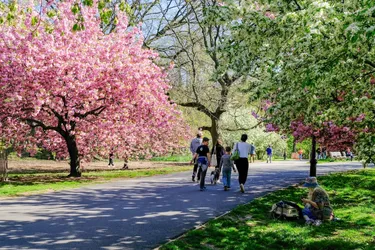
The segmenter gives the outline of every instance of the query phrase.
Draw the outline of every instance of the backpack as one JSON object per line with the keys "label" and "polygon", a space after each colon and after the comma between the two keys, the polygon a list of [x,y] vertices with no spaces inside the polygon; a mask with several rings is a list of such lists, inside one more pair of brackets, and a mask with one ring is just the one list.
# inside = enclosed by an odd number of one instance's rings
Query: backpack
{"label": "backpack", "polygon": [[274,204],[273,203],[270,213],[271,217],[277,219],[283,218],[284,219],[301,219],[303,218],[302,211],[298,204],[295,203],[290,201],[280,201]]}

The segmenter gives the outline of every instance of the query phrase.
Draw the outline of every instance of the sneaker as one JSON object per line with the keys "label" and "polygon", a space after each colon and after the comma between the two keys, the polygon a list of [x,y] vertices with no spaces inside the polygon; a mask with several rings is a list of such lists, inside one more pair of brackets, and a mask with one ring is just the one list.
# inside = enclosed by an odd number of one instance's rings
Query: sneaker
{"label": "sneaker", "polygon": [[206,187],[202,187],[204,188],[200,188],[200,191],[205,191],[206,189]]}
{"label": "sneaker", "polygon": [[240,188],[242,194],[243,193],[245,192],[244,185],[242,184],[240,184]]}
{"label": "sneaker", "polygon": [[228,187],[226,186],[224,186],[224,191],[228,191]]}
{"label": "sneaker", "polygon": [[314,220],[310,219],[305,221],[307,222],[304,224],[309,225],[310,225],[314,224]]}
{"label": "sneaker", "polygon": [[313,223],[314,226],[320,226],[322,223],[322,221],[320,220],[315,220]]}

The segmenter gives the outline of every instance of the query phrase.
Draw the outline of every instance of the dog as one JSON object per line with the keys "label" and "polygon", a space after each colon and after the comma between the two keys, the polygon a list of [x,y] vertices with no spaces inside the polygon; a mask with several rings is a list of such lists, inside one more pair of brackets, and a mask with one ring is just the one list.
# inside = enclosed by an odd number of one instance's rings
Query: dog
{"label": "dog", "polygon": [[220,173],[220,169],[216,167],[215,166],[215,170],[211,172],[210,178],[211,184],[216,185],[217,181],[218,183]]}

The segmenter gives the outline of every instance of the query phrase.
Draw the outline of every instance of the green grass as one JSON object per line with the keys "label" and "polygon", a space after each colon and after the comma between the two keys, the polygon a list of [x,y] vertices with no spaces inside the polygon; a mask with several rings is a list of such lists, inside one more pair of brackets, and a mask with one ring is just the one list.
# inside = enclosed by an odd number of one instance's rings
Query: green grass
{"label": "green grass", "polygon": [[94,183],[97,183],[114,179],[125,178],[129,178],[146,177],[190,170],[192,166],[185,166],[183,167],[169,167],[149,169],[127,170],[100,171],[84,172],[82,177],[78,178],[67,178],[67,173],[43,173],[21,174],[9,174],[9,182],[0,182],[0,197],[18,196],[53,191],[75,188]]}
{"label": "green grass", "polygon": [[339,159],[328,158],[324,159],[320,159],[319,158],[318,163],[322,163],[337,162],[346,162],[351,160],[349,159]]}
{"label": "green grass", "polygon": [[299,187],[292,187],[274,192],[266,196],[256,199],[252,202],[238,207],[225,216],[209,221],[203,228],[191,231],[180,238],[161,247],[162,250],[197,249],[324,249],[375,249],[375,169],[334,174],[329,176],[319,177],[319,183],[330,193],[330,198],[335,214],[342,220],[334,222],[325,222],[318,227],[305,225],[303,221],[290,221],[274,220],[269,217],[269,210],[273,204],[283,199],[300,203],[299,198],[306,195],[307,190]]}
{"label": "green grass", "polygon": [[192,158],[192,156],[188,155],[173,155],[171,156],[164,156],[151,158],[150,161],[158,161],[175,162],[190,162],[190,161]]}

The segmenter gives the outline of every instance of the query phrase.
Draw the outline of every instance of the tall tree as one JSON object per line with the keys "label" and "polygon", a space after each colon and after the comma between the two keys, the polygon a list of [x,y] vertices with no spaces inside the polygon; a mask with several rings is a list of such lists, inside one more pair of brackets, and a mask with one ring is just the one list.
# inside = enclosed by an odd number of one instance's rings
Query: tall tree
{"label": "tall tree", "polygon": [[[18,13],[15,19],[10,19],[1,26],[0,41],[0,132],[8,138],[8,144],[14,139],[18,150],[25,146],[30,152],[35,149],[34,145],[41,145],[61,156],[70,156],[70,176],[80,176],[80,159],[89,159],[97,154],[106,156],[111,149],[116,150],[118,157],[126,157],[132,154],[147,156],[153,153],[162,153],[172,147],[176,147],[186,128],[180,117],[175,105],[171,105],[166,94],[170,87],[165,83],[166,74],[154,62],[158,56],[150,50],[142,48],[143,43],[141,32],[135,28],[128,32],[127,18],[120,12],[117,17],[116,31],[106,35],[101,31],[95,8],[88,8],[69,1],[54,4],[52,9],[47,7],[39,12],[33,10],[33,5],[25,6],[16,6]],[[72,5],[80,9],[80,18],[84,21],[77,28],[76,23],[77,12],[71,9]]]}
{"label": "tall tree", "polygon": [[[201,126],[203,129],[209,131],[215,144],[221,131],[224,131],[229,128],[221,126],[222,115],[230,109],[236,109],[244,105],[244,94],[238,94],[237,90],[241,83],[241,75],[236,71],[236,67],[243,64],[234,58],[227,55],[233,52],[222,48],[231,43],[231,33],[228,28],[228,17],[235,21],[238,16],[230,16],[229,6],[224,5],[221,1],[209,0],[201,0],[199,1],[186,1],[186,6],[185,10],[188,15],[184,20],[184,25],[175,27],[167,26],[169,29],[162,40],[152,42],[152,47],[159,51],[163,57],[167,58],[175,64],[175,69],[171,75],[172,79],[173,87],[171,91],[171,95],[179,106],[193,108],[201,112],[203,118],[196,118],[204,120],[208,119],[210,124]],[[250,49],[254,53],[253,56],[247,58],[254,63],[249,71],[255,72],[257,67],[255,61],[258,60],[257,49],[257,45],[255,43]],[[242,1],[234,1],[230,6],[234,8],[240,5]],[[249,127],[236,127],[229,130],[244,130],[249,129]]]}
{"label": "tall tree", "polygon": [[[247,59],[252,54],[248,49],[253,43],[252,39],[254,26],[267,31],[264,37],[257,41],[263,46],[260,62],[259,77],[261,81],[249,82],[253,95],[253,99],[262,99],[267,106],[266,113],[273,125],[277,125],[277,129],[291,129],[292,122],[299,122],[311,129],[312,146],[314,150],[317,137],[323,131],[327,131],[325,124],[333,123],[339,130],[340,137],[344,137],[349,128],[354,135],[361,131],[374,132],[372,122],[365,122],[373,118],[373,95],[374,88],[371,83],[372,79],[374,54],[373,46],[374,40],[374,3],[370,1],[305,1],[260,1],[256,3],[249,2],[242,10],[242,17],[241,22],[233,24],[231,30],[234,41],[229,47],[237,52],[231,55],[247,64]],[[316,158],[312,154],[311,163],[311,174],[315,175]],[[242,70],[243,75],[248,75],[247,70]],[[269,128],[275,129],[270,123]],[[233,44],[239,45],[233,48]],[[328,134],[333,135],[332,130]]]}

